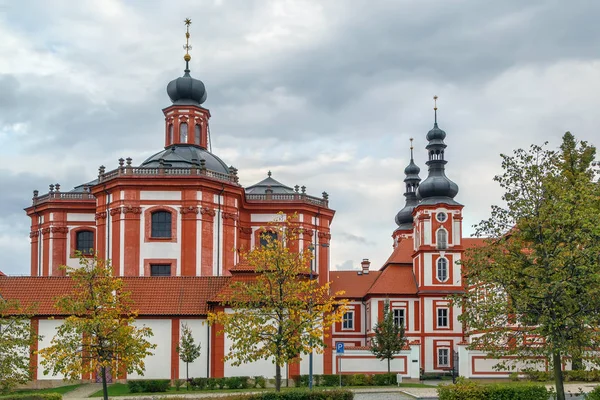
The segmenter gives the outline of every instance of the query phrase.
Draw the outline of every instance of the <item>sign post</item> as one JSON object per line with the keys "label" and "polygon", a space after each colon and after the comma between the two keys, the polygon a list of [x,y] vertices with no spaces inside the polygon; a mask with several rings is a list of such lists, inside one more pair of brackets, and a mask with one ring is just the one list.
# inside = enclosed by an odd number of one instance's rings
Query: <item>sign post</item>
{"label": "sign post", "polygon": [[342,385],[341,365],[341,357],[344,353],[344,344],[343,342],[339,342],[337,343],[336,344],[336,352],[338,356],[337,358],[338,360],[338,366],[339,382],[340,388]]}

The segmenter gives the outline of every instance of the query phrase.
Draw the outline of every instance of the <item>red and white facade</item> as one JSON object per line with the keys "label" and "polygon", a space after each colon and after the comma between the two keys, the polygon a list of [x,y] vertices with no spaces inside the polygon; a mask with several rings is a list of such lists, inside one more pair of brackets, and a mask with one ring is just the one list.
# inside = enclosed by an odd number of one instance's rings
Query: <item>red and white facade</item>
{"label": "red and white facade", "polygon": [[[410,343],[392,363],[392,369],[408,378],[418,378],[419,371],[440,372],[453,368],[452,354],[464,340],[458,309],[450,306],[446,296],[462,290],[460,262],[465,248],[478,244],[475,240],[462,238],[462,206],[449,198],[430,196],[410,209],[409,220],[393,233],[394,247],[392,254],[379,271],[372,271],[366,259],[360,271],[330,271],[330,228],[334,215],[325,192],[321,197],[309,196],[303,189],[285,186],[269,176],[258,184],[245,188],[238,183],[237,169],[228,166],[207,150],[210,112],[201,105],[207,96],[201,87],[187,74],[168,85],[173,104],[165,109],[164,150],[135,167],[131,158],[120,159],[117,168],[108,171],[102,166],[96,179],[65,193],[58,185],[51,185],[49,193],[41,195],[35,190],[32,204],[25,211],[31,219],[31,277],[0,277],[0,293],[3,297],[20,299],[23,304],[37,302],[41,307],[31,323],[43,338],[37,345],[38,350],[48,345],[62,317],[53,307],[53,297],[69,290],[69,281],[60,266],[78,267],[77,251],[94,251],[102,258],[110,259],[115,275],[123,278],[139,311],[137,323],[149,326],[154,334],[151,340],[157,345],[154,355],[145,360],[146,370],[144,378],[185,378],[185,371],[175,351],[179,339],[181,322],[187,323],[202,346],[202,356],[190,366],[190,376],[213,376],[274,375],[274,367],[270,360],[235,367],[222,360],[230,345],[227,336],[216,335],[217,328],[206,325],[207,312],[221,307],[213,299],[244,268],[239,268],[238,251],[259,246],[263,227],[280,215],[295,215],[304,232],[295,250],[313,247],[315,253],[314,270],[321,283],[332,281],[333,291],[344,290],[351,306],[343,321],[333,327],[323,354],[314,354],[314,374],[387,372],[387,363],[376,360],[368,350],[375,324],[383,315],[384,303],[388,300],[397,322],[403,324]],[[289,365],[285,370],[288,377],[308,373],[308,361],[306,356],[299,364]],[[63,378],[43,375],[35,355],[32,362],[37,380]],[[344,342],[347,350],[343,356],[335,354],[335,343]],[[177,81],[187,79],[193,89],[179,89]],[[412,196],[420,180],[406,185]],[[440,158],[428,147],[433,164]],[[136,375],[119,375],[114,378],[142,378]]]}

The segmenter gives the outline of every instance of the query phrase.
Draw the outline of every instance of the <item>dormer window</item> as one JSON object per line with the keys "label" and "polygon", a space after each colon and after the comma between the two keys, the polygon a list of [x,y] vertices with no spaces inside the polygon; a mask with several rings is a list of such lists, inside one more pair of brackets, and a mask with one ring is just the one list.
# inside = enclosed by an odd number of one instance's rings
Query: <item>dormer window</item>
{"label": "dormer window", "polygon": [[187,143],[188,135],[188,127],[187,123],[184,122],[180,124],[180,142],[183,143]]}
{"label": "dormer window", "polygon": [[201,126],[198,124],[196,124],[195,127],[194,138],[194,142],[196,145],[200,145],[201,141]]}

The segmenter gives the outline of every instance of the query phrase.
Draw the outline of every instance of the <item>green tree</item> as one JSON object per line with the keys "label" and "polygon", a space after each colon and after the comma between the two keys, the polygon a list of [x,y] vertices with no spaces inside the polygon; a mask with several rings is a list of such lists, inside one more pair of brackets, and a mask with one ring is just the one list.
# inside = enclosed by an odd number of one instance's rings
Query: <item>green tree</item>
{"label": "green tree", "polygon": [[313,350],[320,354],[323,350],[325,334],[333,323],[340,321],[345,309],[346,301],[338,297],[344,293],[330,294],[330,284],[319,285],[318,280],[309,279],[312,252],[307,248],[296,252],[290,249],[297,244],[301,229],[289,220],[271,223],[262,236],[263,245],[245,253],[242,257],[257,271],[253,280],[232,281],[226,296],[221,299],[223,305],[230,309],[222,312],[210,313],[208,319],[210,323],[220,325],[219,332],[224,333],[231,339],[232,345],[225,357],[235,365],[265,359],[271,359],[275,365],[276,390],[281,391],[281,367],[290,362],[297,362],[299,355],[308,354]]}
{"label": "green tree", "polygon": [[384,308],[383,319],[377,322],[374,328],[374,336],[371,341],[371,352],[380,360],[387,360],[388,373],[391,373],[390,365],[391,361],[403,348],[407,341],[403,324],[396,324],[394,321],[394,316],[390,309],[389,301],[385,301]]}
{"label": "green tree", "polygon": [[25,383],[31,379],[32,372],[30,363],[31,351],[31,346],[40,339],[32,328],[30,318],[33,315],[34,307],[27,308],[23,308],[18,301],[5,299],[0,296],[0,392],[5,393],[10,391],[19,384]]}
{"label": "green tree", "polygon": [[39,351],[44,369],[44,373],[63,373],[66,379],[80,379],[82,374],[87,373],[100,372],[102,379],[104,399],[108,399],[106,379],[107,368],[113,371],[124,370],[130,373],[134,372],[143,373],[145,367],[144,358],[153,354],[150,350],[157,346],[146,340],[153,335],[149,327],[136,327],[134,323],[138,313],[133,311],[129,292],[123,290],[123,280],[113,277],[110,262],[95,257],[87,257],[80,255],[80,268],[63,267],[73,282],[73,291],[58,298],[55,307],[68,316],[59,327],[49,346]]}
{"label": "green tree", "polygon": [[[464,310],[460,318],[472,333],[470,347],[484,350],[494,357],[512,356],[521,363],[533,363],[536,368],[544,365],[538,359],[548,359],[553,370],[558,399],[564,399],[562,365],[566,358],[584,359],[597,365],[599,361],[595,352],[599,347],[600,332],[596,329],[600,323],[600,184],[594,181],[590,165],[596,149],[585,142],[579,142],[567,131],[559,151],[551,151],[535,145],[528,150],[517,149],[512,156],[501,155],[504,174],[494,177],[504,190],[505,207],[493,206],[491,217],[476,226],[476,236],[487,237],[484,246],[468,251],[463,263],[465,294],[453,298]],[[507,368],[516,366],[504,361],[500,366]]]}
{"label": "green tree", "polygon": [[178,353],[181,360],[186,363],[186,376],[187,390],[189,390],[189,363],[193,362],[200,356],[201,344],[195,344],[191,329],[187,324],[183,323],[181,327],[181,336],[180,341],[176,349]]}

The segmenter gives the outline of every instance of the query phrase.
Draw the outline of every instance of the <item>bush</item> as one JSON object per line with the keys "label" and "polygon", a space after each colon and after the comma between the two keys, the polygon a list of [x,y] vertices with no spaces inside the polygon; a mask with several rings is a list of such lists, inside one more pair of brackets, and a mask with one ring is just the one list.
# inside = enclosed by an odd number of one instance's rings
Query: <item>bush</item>
{"label": "bush", "polygon": [[130,380],[127,382],[130,393],[138,393],[142,392],[146,393],[167,392],[171,385],[171,381],[167,379],[156,379],[154,380]]}
{"label": "bush", "polygon": [[506,399],[517,400],[547,400],[550,394],[544,386],[529,384],[497,384],[484,386],[472,381],[463,378],[459,378],[456,384],[438,387],[439,400],[502,400]]}
{"label": "bush", "polygon": [[390,373],[387,373],[383,374],[377,374],[373,375],[373,384],[377,386],[395,385],[397,383],[396,380],[396,374]]}
{"label": "bush", "polygon": [[354,396],[353,392],[345,390],[310,391],[303,389],[296,389],[283,392],[268,392],[246,395],[231,396],[231,400],[241,400],[353,400]]}
{"label": "bush", "polygon": [[563,371],[563,375],[565,382],[573,381],[586,382],[592,382],[600,380],[600,370],[575,370],[573,371]]}
{"label": "bush", "polygon": [[14,394],[0,395],[0,399],[5,400],[62,400],[62,394],[58,393],[43,393],[35,394],[37,393],[22,394],[18,394]]}
{"label": "bush", "polygon": [[[228,389],[245,389],[249,387],[249,382],[248,384],[249,377],[245,376],[240,376],[242,377],[236,377],[222,378],[224,383],[224,385],[226,385]],[[222,388],[220,385],[218,386]]]}
{"label": "bush", "polygon": [[191,385],[193,389],[202,390],[206,388],[207,384],[207,379],[209,378],[192,378],[194,379],[190,379],[190,385]]}
{"label": "bush", "polygon": [[[255,376],[254,379],[254,388],[260,387],[261,388],[266,388],[266,379],[262,376]],[[296,382],[296,379],[294,379],[294,382]]]}
{"label": "bush", "polygon": [[330,387],[339,386],[339,375],[320,375],[318,384],[319,386],[323,386]]}
{"label": "bush", "polygon": [[206,383],[206,387],[208,390],[212,390],[216,389],[218,385],[217,380],[220,378],[207,378]]}
{"label": "bush", "polygon": [[528,380],[536,382],[546,382],[551,380],[552,378],[552,374],[551,372],[543,371],[526,371],[525,374]]}
{"label": "bush", "polygon": [[174,384],[177,392],[178,390],[179,392],[180,388],[187,382],[184,380],[180,380],[178,379],[174,381]]}
{"label": "bush", "polygon": [[600,386],[596,386],[592,391],[588,393],[585,397],[586,400],[600,400]]}

